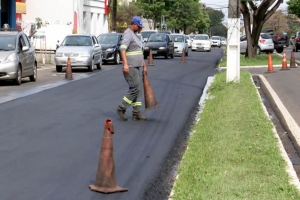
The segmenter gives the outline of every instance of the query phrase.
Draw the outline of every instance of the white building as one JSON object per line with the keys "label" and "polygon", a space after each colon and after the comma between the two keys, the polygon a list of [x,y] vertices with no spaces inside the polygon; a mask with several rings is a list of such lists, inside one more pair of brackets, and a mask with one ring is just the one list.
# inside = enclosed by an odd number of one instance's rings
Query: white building
{"label": "white building", "polygon": [[47,26],[47,24],[62,24],[71,26],[74,33],[83,34],[93,34],[97,36],[102,33],[108,32],[108,0],[44,0],[26,0],[27,13],[22,15],[23,24],[23,28],[26,28],[26,25],[30,22],[35,22],[37,18],[42,18],[43,26]]}

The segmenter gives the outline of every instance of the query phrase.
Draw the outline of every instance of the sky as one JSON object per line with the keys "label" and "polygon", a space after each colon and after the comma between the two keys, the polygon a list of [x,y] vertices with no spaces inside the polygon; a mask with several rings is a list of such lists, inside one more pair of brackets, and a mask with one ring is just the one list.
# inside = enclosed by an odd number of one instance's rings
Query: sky
{"label": "sky", "polygon": [[[227,21],[228,11],[228,4],[229,0],[200,0],[201,3],[206,4],[207,7],[210,7],[217,10],[222,10],[223,14],[224,12],[225,18],[224,16],[224,21]],[[285,3],[289,0],[283,0],[283,4],[281,4],[279,8],[284,9],[286,10],[288,5]]]}

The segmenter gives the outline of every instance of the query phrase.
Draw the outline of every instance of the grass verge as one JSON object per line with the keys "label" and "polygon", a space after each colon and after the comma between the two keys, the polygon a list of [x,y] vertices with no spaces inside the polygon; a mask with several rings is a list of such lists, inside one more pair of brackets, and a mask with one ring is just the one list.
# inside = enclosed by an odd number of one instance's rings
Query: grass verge
{"label": "grass verge", "polygon": [[[261,54],[256,56],[255,58],[251,59],[245,58],[245,55],[241,54],[240,57],[240,66],[260,66],[264,65],[268,66],[268,54]],[[272,56],[272,64],[275,65],[281,65],[282,63],[282,57],[276,54],[271,54]],[[222,60],[219,65],[221,67],[226,67],[227,65],[227,57],[225,56]]]}
{"label": "grass verge", "polygon": [[178,170],[179,177],[175,182],[173,189],[174,191],[173,200],[205,200],[209,199],[232,200],[238,199],[265,200],[275,200],[300,199],[299,191],[289,183],[289,176],[285,170],[286,164],[282,157],[278,147],[278,140],[274,135],[271,122],[265,114],[262,107],[256,90],[252,82],[250,74],[245,71],[241,71],[240,83],[226,82],[226,73],[219,73],[215,75],[215,79],[209,90],[209,98],[205,101],[205,105],[200,117],[200,121],[193,127],[194,133],[189,139],[188,143],[188,147],[183,157]]}

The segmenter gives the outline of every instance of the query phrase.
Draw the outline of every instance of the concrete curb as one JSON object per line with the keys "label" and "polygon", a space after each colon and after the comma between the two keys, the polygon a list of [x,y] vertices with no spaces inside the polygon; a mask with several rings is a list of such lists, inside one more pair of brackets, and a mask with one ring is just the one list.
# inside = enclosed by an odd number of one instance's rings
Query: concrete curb
{"label": "concrete curb", "polygon": [[[300,153],[300,129],[298,125],[294,120],[283,104],[278,96],[266,79],[263,75],[254,75],[259,78],[260,82],[261,88],[264,92],[268,98],[283,126],[290,134],[289,134],[292,141],[298,153],[299,151]],[[290,160],[276,131],[275,127],[274,126],[273,131],[278,139],[279,147],[283,157],[287,164],[286,169],[291,178],[290,182],[300,191],[300,183],[296,173]],[[267,112],[265,107],[263,103],[262,104],[265,111],[266,112]]]}

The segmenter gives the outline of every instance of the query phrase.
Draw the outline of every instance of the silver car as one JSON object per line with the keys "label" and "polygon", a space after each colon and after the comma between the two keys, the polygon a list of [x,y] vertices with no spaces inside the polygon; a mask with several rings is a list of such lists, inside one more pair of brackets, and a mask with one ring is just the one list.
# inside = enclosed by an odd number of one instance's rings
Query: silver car
{"label": "silver car", "polygon": [[37,64],[35,51],[28,38],[23,32],[13,31],[7,30],[9,31],[1,31],[0,34],[0,80],[13,80],[19,86],[22,82],[22,78],[29,77],[31,81],[37,81]]}
{"label": "silver car", "polygon": [[144,52],[144,47],[145,43],[142,35],[141,34],[137,34],[138,38],[139,38],[141,47],[143,52]]}
{"label": "silver car", "polygon": [[62,71],[62,67],[66,67],[68,58],[70,58],[71,62],[71,67],[87,67],[91,73],[94,69],[94,65],[96,65],[97,69],[101,69],[102,65],[102,53],[101,46],[98,41],[94,35],[86,34],[75,34],[71,35],[67,35],[63,41],[56,51],[55,57],[56,69],[57,73]]}
{"label": "silver car", "polygon": [[181,56],[183,51],[185,52],[185,56],[188,56],[188,44],[186,38],[184,34],[170,34],[170,36],[172,40],[174,43],[174,54],[177,55]]}
{"label": "silver car", "polygon": [[[255,53],[260,54],[261,52],[272,53],[273,53],[274,49],[274,44],[271,36],[265,33],[261,33],[259,38],[257,52]],[[240,39],[240,53],[246,53],[247,47],[247,40],[246,35],[243,35]]]}

